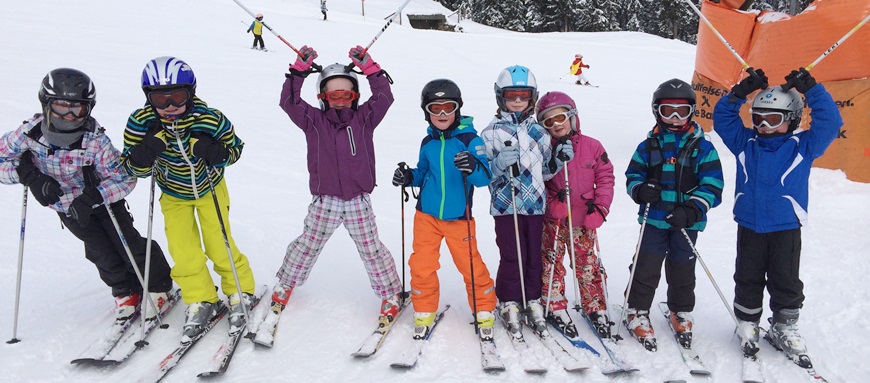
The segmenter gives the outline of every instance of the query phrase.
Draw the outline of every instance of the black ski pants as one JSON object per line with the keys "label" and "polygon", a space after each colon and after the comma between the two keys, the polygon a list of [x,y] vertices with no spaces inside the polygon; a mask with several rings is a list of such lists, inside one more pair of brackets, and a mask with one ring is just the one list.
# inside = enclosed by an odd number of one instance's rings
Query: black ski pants
{"label": "black ski pants", "polygon": [[[76,221],[60,212],[59,216],[64,225],[78,238],[84,242],[86,258],[96,266],[101,279],[111,288],[113,296],[123,296],[142,291],[141,285],[131,265],[125,249],[105,207],[101,205],[94,209],[90,222],[86,227],[81,227]],[[140,271],[145,271],[145,256],[147,240],[140,235],[133,225],[133,219],[125,206],[124,199],[111,204],[112,210]],[[152,239],[149,284],[149,291],[160,292],[169,291],[173,285],[170,276],[170,268],[161,249]]]}
{"label": "black ski pants", "polygon": [[260,48],[260,49],[264,49],[265,48],[264,43],[264,41],[261,35],[254,34],[254,38],[253,47],[256,47],[259,42]]}
{"label": "black ski pants", "polygon": [[[667,296],[667,302],[670,310],[676,312],[689,312],[693,311],[695,303],[694,289],[696,284],[695,271],[696,258],[688,241],[680,230],[666,230],[647,225],[643,235],[636,265],[631,266],[636,268],[628,300],[628,307],[640,310],[650,310],[661,276],[661,271],[663,262],[668,285]],[[694,245],[697,239],[698,231],[694,230],[686,230]]]}
{"label": "black ski pants", "polygon": [[746,321],[759,321],[763,311],[763,294],[766,286],[770,295],[770,307],[774,314],[783,309],[800,309],[804,300],[803,284],[799,277],[799,270],[801,246],[801,228],[767,233],[758,233],[743,226],[738,226],[737,239],[737,254],[734,278],[735,284],[735,295],[734,306],[736,318]]}

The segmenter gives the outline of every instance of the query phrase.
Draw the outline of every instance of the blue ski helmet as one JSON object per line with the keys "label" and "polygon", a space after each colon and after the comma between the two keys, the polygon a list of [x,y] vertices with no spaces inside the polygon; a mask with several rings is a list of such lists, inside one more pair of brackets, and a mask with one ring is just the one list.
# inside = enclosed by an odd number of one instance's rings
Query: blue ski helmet
{"label": "blue ski helmet", "polygon": [[163,56],[150,60],[146,65],[142,72],[141,85],[146,94],[150,90],[179,87],[187,87],[194,94],[196,87],[196,78],[192,69],[187,63],[180,59],[169,56]]}
{"label": "blue ski helmet", "polygon": [[524,113],[531,111],[534,107],[538,98],[537,83],[534,74],[526,67],[518,65],[514,65],[506,68],[500,72],[497,80],[494,85],[497,104],[501,111],[508,111],[503,95],[503,90],[511,88],[529,88],[533,90],[533,95],[528,107]]}

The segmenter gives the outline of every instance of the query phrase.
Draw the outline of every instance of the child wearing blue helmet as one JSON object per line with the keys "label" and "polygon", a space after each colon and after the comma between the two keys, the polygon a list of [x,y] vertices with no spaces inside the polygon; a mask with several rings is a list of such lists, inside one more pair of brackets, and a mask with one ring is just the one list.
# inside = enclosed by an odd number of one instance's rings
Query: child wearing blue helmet
{"label": "child wearing blue helmet", "polygon": [[491,166],[493,180],[489,186],[492,198],[490,212],[495,221],[496,242],[500,252],[500,261],[496,279],[496,295],[500,302],[498,310],[512,336],[522,338],[520,323],[520,309],[527,316],[529,324],[539,333],[547,330],[542,302],[542,263],[541,252],[546,196],[544,182],[552,178],[565,162],[573,157],[572,141],[566,140],[552,148],[550,134],[534,119],[534,109],[538,96],[535,75],[527,68],[519,65],[506,68],[500,72],[494,87],[498,109],[494,118],[481,133]]}
{"label": "child wearing blue helmet", "polygon": [[[250,308],[255,287],[254,277],[247,258],[235,245],[228,220],[230,203],[224,172],[225,167],[235,163],[240,157],[244,144],[235,134],[233,124],[218,110],[210,107],[195,95],[196,78],[188,63],[174,57],[158,57],[148,62],[142,73],[142,88],[146,96],[146,105],[130,114],[125,132],[122,164],[128,173],[139,178],[153,176],[162,192],[160,199],[169,251],[175,263],[170,274],[182,291],[182,298],[188,305],[182,338],[193,339],[199,337],[221,304],[205,262],[212,260],[214,271],[221,276],[221,288],[229,298],[229,313],[230,331],[239,331],[245,323],[245,313]],[[237,286],[232,267],[234,263],[241,288]],[[233,262],[228,258],[227,249],[231,252]]]}

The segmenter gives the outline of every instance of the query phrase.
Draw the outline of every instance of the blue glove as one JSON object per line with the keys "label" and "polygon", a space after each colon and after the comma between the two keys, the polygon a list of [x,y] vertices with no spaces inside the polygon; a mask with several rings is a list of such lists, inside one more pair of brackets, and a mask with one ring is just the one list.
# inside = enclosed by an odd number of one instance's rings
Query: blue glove
{"label": "blue glove", "polygon": [[520,151],[518,146],[505,146],[494,159],[494,163],[496,167],[504,172],[506,172],[511,165],[518,163],[520,156]]}

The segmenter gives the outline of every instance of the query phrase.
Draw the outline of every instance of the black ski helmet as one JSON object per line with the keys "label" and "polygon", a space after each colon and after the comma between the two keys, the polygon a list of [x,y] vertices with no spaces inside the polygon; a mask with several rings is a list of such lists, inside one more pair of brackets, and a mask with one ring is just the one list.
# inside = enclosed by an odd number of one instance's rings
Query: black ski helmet
{"label": "black ski helmet", "polygon": [[440,99],[444,99],[456,101],[458,105],[456,112],[457,116],[461,116],[460,109],[463,105],[463,102],[460,89],[456,83],[448,79],[436,79],[427,83],[424,87],[421,93],[421,109],[423,109],[425,119],[431,123],[429,120],[429,114],[426,110],[426,105],[434,100]]}
{"label": "black ski helmet", "polygon": [[95,96],[95,88],[93,83],[88,75],[78,70],[69,68],[59,68],[51,71],[43,78],[40,89],[38,93],[38,98],[44,109],[51,100],[55,99],[86,103],[88,106],[88,117],[96,101]]}
{"label": "black ski helmet", "polygon": [[[690,84],[675,78],[666,81],[659,85],[653,94],[653,98],[651,106],[654,116],[659,126],[667,128],[671,125],[663,122],[657,110],[661,100],[668,99],[684,99],[689,100],[694,111],[697,103],[695,93]],[[687,123],[691,122],[694,115],[690,114]]]}

